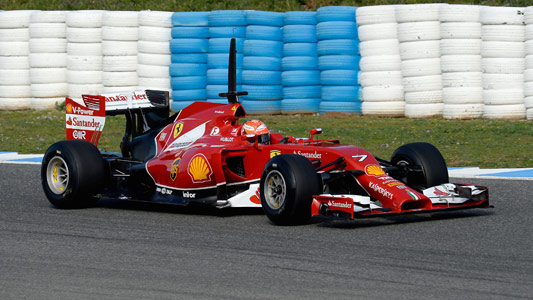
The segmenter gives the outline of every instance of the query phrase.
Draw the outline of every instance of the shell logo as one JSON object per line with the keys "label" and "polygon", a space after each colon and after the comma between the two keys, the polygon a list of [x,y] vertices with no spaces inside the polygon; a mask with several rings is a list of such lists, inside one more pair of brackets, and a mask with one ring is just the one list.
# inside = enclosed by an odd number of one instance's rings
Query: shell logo
{"label": "shell logo", "polygon": [[188,168],[188,173],[193,181],[195,183],[199,183],[209,181],[211,180],[210,177],[213,174],[212,169],[209,163],[203,154],[197,154],[190,160]]}
{"label": "shell logo", "polygon": [[365,169],[365,171],[367,175],[371,175],[375,176],[384,175],[385,173],[381,167],[377,165],[367,165]]}
{"label": "shell logo", "polygon": [[69,115],[70,114],[73,112],[72,104],[68,103],[66,106],[66,111]]}
{"label": "shell logo", "polygon": [[178,123],[174,126],[173,135],[174,139],[178,137],[182,131],[183,129],[183,123]]}

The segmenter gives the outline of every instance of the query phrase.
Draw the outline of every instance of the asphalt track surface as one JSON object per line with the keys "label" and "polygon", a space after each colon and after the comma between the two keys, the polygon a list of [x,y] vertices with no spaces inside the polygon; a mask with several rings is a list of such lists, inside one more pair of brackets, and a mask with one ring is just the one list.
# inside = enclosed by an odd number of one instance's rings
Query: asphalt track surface
{"label": "asphalt track surface", "polygon": [[185,208],[106,200],[102,200],[97,207],[78,210],[58,210],[49,205],[40,187],[40,165],[0,164],[0,299],[533,299],[533,250],[532,181],[490,180],[467,180],[474,183],[490,186],[493,209],[477,209],[445,213],[359,220],[355,222],[331,222],[292,227],[272,226],[259,210],[219,210],[194,207]]}

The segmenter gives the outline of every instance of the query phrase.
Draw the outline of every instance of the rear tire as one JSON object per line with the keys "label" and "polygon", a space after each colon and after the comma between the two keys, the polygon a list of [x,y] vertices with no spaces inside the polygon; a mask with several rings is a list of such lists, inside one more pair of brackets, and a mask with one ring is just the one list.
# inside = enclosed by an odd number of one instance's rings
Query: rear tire
{"label": "rear tire", "polygon": [[266,165],[262,174],[260,184],[260,190],[261,202],[264,212],[271,222],[277,225],[293,225],[306,223],[309,219],[311,215],[312,196],[321,193],[321,182],[314,167],[308,159],[303,156],[292,154],[274,156]]}
{"label": "rear tire", "polygon": [[99,151],[93,144],[85,141],[69,140],[54,143],[46,152],[42,161],[41,176],[42,184],[44,192],[49,201],[55,206],[59,208],[79,208],[93,205],[99,200],[95,196],[102,191],[105,183],[105,164]]}
{"label": "rear tire", "polygon": [[426,188],[449,182],[448,170],[444,159],[438,149],[431,144],[423,142],[416,142],[407,144],[400,147],[393,153],[391,160],[391,164],[398,166],[420,167],[421,172],[409,172],[402,178],[397,178],[412,187],[422,190]]}

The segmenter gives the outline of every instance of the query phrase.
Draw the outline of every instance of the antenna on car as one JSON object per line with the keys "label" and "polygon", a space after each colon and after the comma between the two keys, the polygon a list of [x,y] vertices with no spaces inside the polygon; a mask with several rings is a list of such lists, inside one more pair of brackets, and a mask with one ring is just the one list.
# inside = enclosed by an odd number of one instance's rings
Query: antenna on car
{"label": "antenna on car", "polygon": [[236,71],[237,73],[236,62],[236,42],[235,38],[231,38],[229,55],[228,76],[228,92],[224,93],[219,93],[219,97],[227,97],[229,103],[239,103],[238,96],[244,95],[248,95],[248,92],[244,91],[240,92],[237,92]]}

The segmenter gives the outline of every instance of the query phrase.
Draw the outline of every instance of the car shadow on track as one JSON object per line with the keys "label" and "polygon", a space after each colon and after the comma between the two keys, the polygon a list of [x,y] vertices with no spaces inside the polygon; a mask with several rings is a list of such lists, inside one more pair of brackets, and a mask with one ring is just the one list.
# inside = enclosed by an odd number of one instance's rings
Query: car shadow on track
{"label": "car shadow on track", "polygon": [[375,227],[395,225],[412,223],[437,221],[444,220],[464,219],[469,218],[486,217],[494,214],[495,213],[491,210],[472,209],[474,210],[455,211],[447,212],[439,212],[420,214],[390,216],[384,217],[378,217],[370,219],[356,219],[352,221],[328,221],[317,224],[319,227],[323,227],[345,229],[350,229],[370,227]]}
{"label": "car shadow on track", "polygon": [[198,215],[213,216],[226,217],[246,215],[263,215],[263,212],[261,208],[229,208],[219,209],[210,205],[191,203],[186,206],[174,205],[170,204],[147,202],[139,201],[123,200],[108,198],[101,198],[94,207],[141,211],[148,211],[152,212],[191,215]]}

